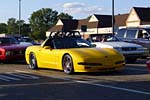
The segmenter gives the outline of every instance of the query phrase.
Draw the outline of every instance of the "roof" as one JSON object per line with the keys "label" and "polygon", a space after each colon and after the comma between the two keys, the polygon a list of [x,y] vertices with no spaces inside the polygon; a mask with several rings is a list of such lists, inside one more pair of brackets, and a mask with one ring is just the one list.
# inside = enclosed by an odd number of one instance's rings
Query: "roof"
{"label": "roof", "polygon": [[112,15],[100,15],[94,14],[94,16],[99,20],[96,22],[89,22],[88,24],[88,28],[97,28],[110,27],[112,26]]}
{"label": "roof", "polygon": [[111,21],[112,17],[112,15],[102,15],[94,14],[94,15],[99,21],[103,20],[104,21],[109,21],[107,20]]}
{"label": "roof", "polygon": [[48,30],[48,32],[59,31],[66,31],[75,30],[77,28],[78,24],[78,20],[68,19],[59,19],[62,21],[63,25],[56,25]]}
{"label": "roof", "polygon": [[[89,21],[88,17],[87,19],[75,20],[77,19],[60,19],[63,24],[64,25],[56,25],[48,30],[49,32],[56,31],[67,31],[72,30],[81,29],[82,24],[83,25],[86,25],[88,29],[89,28],[98,28],[111,27],[112,25],[112,15],[102,15],[94,14],[94,15],[98,21],[89,22]],[[134,9],[141,20],[142,24],[149,24],[150,22],[150,8],[146,7],[148,8],[144,7],[146,8],[142,7],[133,7],[133,9]],[[115,15],[115,25],[118,26],[126,26],[126,21],[129,15],[129,13],[125,14],[121,14]]]}
{"label": "roof", "polygon": [[63,25],[55,25],[55,26],[49,29],[48,32],[59,31],[61,31],[63,29]]}
{"label": "roof", "polygon": [[141,20],[142,21],[146,22],[149,21],[150,21],[150,8],[148,7],[133,7],[133,9],[134,9]]}
{"label": "roof", "polygon": [[129,13],[125,14],[121,14],[115,15],[115,25],[118,26],[126,26],[126,21],[129,15]]}

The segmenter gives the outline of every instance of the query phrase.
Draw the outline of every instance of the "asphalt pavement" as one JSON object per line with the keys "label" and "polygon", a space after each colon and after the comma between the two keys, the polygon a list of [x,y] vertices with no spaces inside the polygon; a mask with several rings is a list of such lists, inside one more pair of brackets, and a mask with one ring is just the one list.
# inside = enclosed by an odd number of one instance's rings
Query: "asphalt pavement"
{"label": "asphalt pavement", "polygon": [[148,73],[145,63],[145,60],[138,60],[136,63],[132,64],[127,64],[124,70],[120,72],[115,72],[93,73],[76,73],[72,75],[68,75],[60,71],[53,70],[47,69],[32,70],[28,68],[28,65],[24,64],[0,64],[0,100],[112,100],[145,100],[149,100],[150,96],[150,73]]}

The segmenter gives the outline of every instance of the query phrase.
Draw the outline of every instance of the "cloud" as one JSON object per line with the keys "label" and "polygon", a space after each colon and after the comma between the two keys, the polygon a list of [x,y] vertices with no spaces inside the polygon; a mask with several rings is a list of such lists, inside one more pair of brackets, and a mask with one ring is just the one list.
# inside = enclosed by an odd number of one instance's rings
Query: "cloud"
{"label": "cloud", "polygon": [[102,7],[95,5],[90,5],[83,3],[79,3],[75,2],[77,3],[73,2],[75,3],[65,3],[62,5],[64,13],[65,12],[71,14],[80,14],[84,15],[82,14],[89,15],[97,13],[101,13],[102,11]]}
{"label": "cloud", "polygon": [[67,8],[65,9],[70,8],[79,8],[82,7],[80,8],[85,7],[85,4],[81,3],[65,3],[64,5],[63,3],[63,8]]}

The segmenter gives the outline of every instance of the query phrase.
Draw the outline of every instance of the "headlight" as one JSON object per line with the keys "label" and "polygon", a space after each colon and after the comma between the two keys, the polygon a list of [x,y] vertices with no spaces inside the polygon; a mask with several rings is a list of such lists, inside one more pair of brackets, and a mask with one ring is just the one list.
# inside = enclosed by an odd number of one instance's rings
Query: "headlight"
{"label": "headlight", "polygon": [[11,54],[11,51],[6,51],[5,55],[8,56],[12,55]]}
{"label": "headlight", "polygon": [[114,49],[116,49],[118,51],[122,51],[122,48],[118,47],[114,47]]}

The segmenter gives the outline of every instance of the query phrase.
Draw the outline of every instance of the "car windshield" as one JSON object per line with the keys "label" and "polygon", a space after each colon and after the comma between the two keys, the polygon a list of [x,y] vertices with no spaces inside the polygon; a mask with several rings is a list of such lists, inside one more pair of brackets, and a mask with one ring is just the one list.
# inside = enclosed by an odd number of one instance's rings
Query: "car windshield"
{"label": "car windshield", "polygon": [[111,35],[107,36],[104,35],[100,36],[101,35],[93,37],[91,40],[88,41],[95,42],[112,42],[121,41],[115,36]]}
{"label": "car windshield", "polygon": [[126,34],[126,29],[119,29],[117,32],[116,36],[120,38],[124,38],[125,32]]}
{"label": "car windshield", "polygon": [[18,42],[15,38],[7,37],[0,37],[0,45],[7,44],[18,44]]}
{"label": "car windshield", "polygon": [[54,39],[53,44],[54,42],[54,48],[59,49],[72,48],[88,48],[92,47],[92,44],[91,44],[87,41],[83,39],[79,38],[62,38],[58,39]]}
{"label": "car windshield", "polygon": [[112,34],[94,34],[90,35],[90,38],[88,40],[88,41],[93,42],[102,42],[103,40],[103,42],[108,38],[112,37]]}
{"label": "car windshield", "polygon": [[32,42],[34,41],[30,38],[24,38],[24,37],[20,39],[20,42]]}

